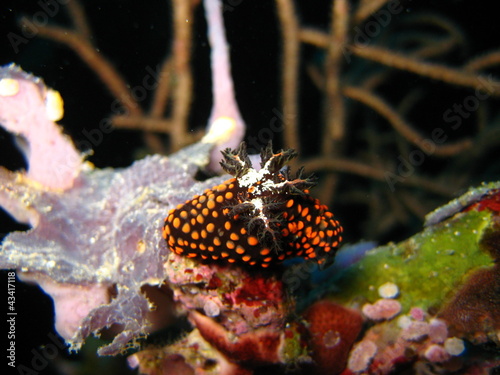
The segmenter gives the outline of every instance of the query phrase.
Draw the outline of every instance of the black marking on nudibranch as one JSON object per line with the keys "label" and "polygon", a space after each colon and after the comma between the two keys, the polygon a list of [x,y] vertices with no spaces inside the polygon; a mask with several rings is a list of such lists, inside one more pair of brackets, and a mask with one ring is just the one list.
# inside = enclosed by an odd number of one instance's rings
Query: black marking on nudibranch
{"label": "black marking on nudibranch", "polygon": [[273,154],[271,143],[261,151],[261,170],[253,169],[244,142],[235,150],[227,149],[222,152],[223,158],[220,166],[234,177],[177,206],[168,213],[163,230],[163,236],[171,250],[179,255],[210,261],[223,261],[267,268],[286,259],[299,256],[322,263],[327,257],[333,256],[342,238],[342,228],[327,207],[309,195],[309,189],[316,184],[313,177],[303,178],[301,168],[293,179],[288,168],[284,165],[297,154],[292,150],[283,150]]}

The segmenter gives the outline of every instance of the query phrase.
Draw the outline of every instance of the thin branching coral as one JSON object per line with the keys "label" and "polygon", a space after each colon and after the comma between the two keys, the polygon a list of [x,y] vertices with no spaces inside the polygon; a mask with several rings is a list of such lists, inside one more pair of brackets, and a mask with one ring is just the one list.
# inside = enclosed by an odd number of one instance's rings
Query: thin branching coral
{"label": "thin branching coral", "polygon": [[[188,373],[249,374],[263,370],[303,373],[392,373],[401,365],[433,373],[461,370],[471,373],[499,368],[499,355],[479,352],[480,344],[498,348],[498,183],[477,188],[427,217],[427,229],[405,241],[373,249],[372,242],[336,250],[341,230],[326,208],[309,195],[310,180],[299,176],[294,180],[283,166],[293,152],[274,153],[264,147],[271,138],[298,151],[299,158],[290,160],[293,169],[300,165],[318,173],[321,202],[333,203],[352,240],[361,236],[379,239],[422,220],[432,207],[498,171],[490,156],[500,140],[494,103],[499,94],[499,83],[494,74],[499,52],[482,48],[467,54],[468,34],[454,16],[395,1],[338,0],[320,5],[314,18],[301,1],[279,0],[259,9],[259,2],[172,1],[170,11],[164,10],[173,27],[160,53],[137,53],[147,74],[138,78],[124,68],[137,48],[150,44],[148,36],[129,48],[127,57],[113,55],[111,46],[102,47],[98,32],[100,5],[69,0],[64,4],[36,2],[42,8],[19,19],[19,27],[8,34],[9,49],[28,54],[41,39],[68,48],[91,69],[112,98],[92,93],[89,105],[75,81],[63,96],[93,114],[98,102],[107,102],[98,128],[80,131],[87,139],[83,155],[55,123],[63,116],[61,95],[13,65],[3,67],[0,74],[0,123],[15,136],[25,159],[26,171],[0,169],[0,203],[17,221],[30,225],[30,231],[10,233],[1,244],[1,267],[15,269],[19,278],[39,284],[54,299],[57,330],[75,350],[92,334],[112,333],[99,354],[113,354],[141,346],[127,361],[144,373],[183,372]],[[229,64],[240,44],[226,39],[223,24],[250,19],[257,28],[262,17],[247,17],[252,8],[274,20],[258,49],[275,37],[280,41],[266,60],[281,87],[280,104],[264,115],[268,127],[246,121],[252,115],[240,112],[253,89],[239,90],[233,81]],[[85,160],[114,129],[140,130],[149,152],[172,153],[169,157],[154,154],[123,169],[98,169]],[[292,261],[265,269],[241,267],[254,259],[236,251],[256,250],[264,266],[268,253],[275,250],[278,261],[284,260],[282,242],[294,231],[300,241],[291,255],[337,253],[337,264]],[[242,256],[227,264],[201,261],[193,247],[202,248],[201,231],[215,228],[220,223],[226,249]],[[272,175],[251,184],[246,180],[251,160],[235,149],[247,132],[247,145],[260,151]],[[170,323],[183,328],[180,337],[159,345],[142,338]],[[239,178],[247,189],[231,207],[216,206],[222,196]],[[231,229],[240,215],[246,220],[244,229],[260,234],[245,237],[247,248],[238,248]],[[314,215],[328,222],[324,232],[311,224],[299,235],[301,224],[285,216]],[[274,201],[249,195],[256,189],[262,193],[267,181],[285,188]],[[192,229],[206,219],[199,197],[212,197],[210,224]],[[198,67],[210,64],[198,52],[210,44],[211,74],[196,74]],[[199,97],[208,96],[208,75],[212,80],[212,102],[201,112]],[[195,211],[189,222],[177,227],[188,205]],[[234,222],[213,220],[214,215],[229,214]],[[222,167],[236,177],[218,176],[223,149]],[[115,17],[103,17],[107,30]],[[331,300],[313,303],[327,292]],[[250,36],[258,30],[248,27],[243,33]],[[145,27],[139,16],[133,28]],[[234,70],[252,64],[241,60]],[[321,234],[333,237],[322,245]],[[264,97],[280,91],[267,88]],[[279,53],[282,63],[273,65]],[[64,70],[64,63],[51,64]]]}
{"label": "thin branching coral", "polygon": [[[248,143],[257,151],[267,143],[269,131],[287,147],[297,150],[301,158],[292,162],[292,166],[305,165],[306,169],[323,175],[317,194],[326,203],[341,202],[341,214],[352,203],[366,213],[366,218],[356,232],[363,236],[384,238],[396,228],[406,228],[438,204],[466,189],[469,183],[482,181],[476,169],[495,147],[498,131],[490,104],[499,94],[499,82],[491,73],[498,64],[498,51],[480,51],[482,55],[467,55],[468,35],[454,19],[427,8],[423,9],[395,1],[336,1],[320,11],[329,26],[318,26],[303,20],[301,2],[280,0],[275,3],[275,21],[281,33],[280,53],[282,61],[281,73],[275,73],[281,82],[281,109],[269,112],[269,129],[253,123],[256,142]],[[71,27],[55,26],[55,22],[37,26],[37,36],[62,43],[77,53],[102,81],[123,110],[112,114],[109,121],[114,127],[143,130],[144,139],[150,150],[156,152],[175,150],[202,137],[202,132],[190,130],[188,111],[196,97],[192,71],[196,66],[190,56],[195,46],[193,30],[199,19],[200,7],[194,2],[172,2],[171,22],[173,38],[166,58],[154,69],[156,77],[147,106],[107,56],[96,44],[85,9],[73,0],[64,7],[71,21]],[[208,33],[213,54],[220,57],[219,63],[214,65],[212,82],[220,82],[222,61],[229,61],[229,49],[216,39],[222,34],[211,26]],[[237,123],[243,123],[236,104],[219,100],[216,94],[209,123],[213,123],[224,112]],[[250,4],[223,4],[225,17],[230,20],[250,10]],[[318,124],[311,127],[308,118],[301,107],[321,113]],[[450,97],[436,110],[433,90]],[[27,15],[19,21],[22,28],[29,30],[34,21]],[[322,95],[319,105],[311,107],[306,97]],[[232,84],[213,87],[217,91],[233,90]],[[279,112],[283,126],[275,127],[275,112]],[[166,147],[161,134],[168,134]],[[388,202],[383,206],[374,201]],[[367,201],[366,196],[378,197]]]}

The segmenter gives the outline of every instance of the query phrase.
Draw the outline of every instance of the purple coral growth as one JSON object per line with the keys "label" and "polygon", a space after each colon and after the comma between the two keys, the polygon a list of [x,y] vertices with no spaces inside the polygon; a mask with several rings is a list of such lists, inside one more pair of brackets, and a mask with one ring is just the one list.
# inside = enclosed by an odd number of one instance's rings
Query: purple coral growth
{"label": "purple coral growth", "polygon": [[[217,177],[204,182],[196,181],[194,176],[200,167],[219,162],[210,158],[210,154],[218,159],[217,144],[238,144],[244,131],[244,126],[235,103],[220,8],[213,3],[207,10],[213,53],[214,77],[219,84],[214,86],[214,108],[208,134],[202,142],[191,146],[169,157],[157,156],[148,157],[123,170],[97,170],[88,164],[55,122],[63,116],[62,99],[56,91],[47,88],[39,78],[30,75],[13,65],[0,68],[0,121],[7,131],[22,137],[26,144],[22,149],[28,165],[27,173],[16,173],[0,168],[0,203],[18,222],[29,223],[32,227],[30,231],[10,233],[1,244],[0,263],[1,268],[18,269],[20,278],[38,283],[54,299],[57,330],[75,350],[79,348],[87,336],[115,324],[123,328],[111,344],[98,350],[100,354],[116,354],[127,346],[130,340],[143,336],[151,329],[148,316],[155,306],[144,294],[141,288],[147,285],[160,286],[167,277],[165,263],[170,253],[161,236],[161,227],[168,210],[208,188],[221,182],[224,178]],[[235,121],[228,129],[215,121],[220,118]]]}
{"label": "purple coral growth", "polygon": [[[188,147],[168,157],[155,155],[136,162],[127,169],[95,169],[88,163],[78,164],[78,172],[65,189],[54,189],[35,182],[25,173],[0,169],[0,204],[17,218],[33,225],[30,231],[10,233],[3,241],[0,254],[0,268],[17,269],[21,279],[38,283],[54,300],[56,315],[56,328],[73,350],[79,349],[87,337],[112,326],[121,329],[110,344],[97,350],[100,355],[113,355],[121,352],[156,328],[152,314],[155,308],[167,303],[170,312],[176,310],[180,315],[187,314],[197,330],[186,338],[199,342],[204,340],[234,362],[244,360],[246,367],[258,363],[283,363],[302,353],[286,353],[286,317],[293,303],[286,294],[278,274],[251,274],[243,268],[201,264],[170,252],[163,238],[161,229],[168,211],[195,195],[224,181],[228,176],[216,177],[200,182],[194,176],[200,168],[208,165],[213,144],[201,142]],[[42,161],[51,158],[62,160],[67,145],[73,145],[66,139],[65,147],[53,147],[52,152],[32,155]],[[36,95],[29,90],[42,90],[44,85],[30,85],[23,81],[17,95]],[[152,287],[168,289],[168,296],[160,300],[147,291]],[[31,139],[36,130],[27,126],[26,138]],[[14,79],[31,81],[31,76],[23,75]],[[212,354],[215,361],[221,354]],[[51,127],[59,128],[53,121]]]}
{"label": "purple coral growth", "polygon": [[[0,267],[10,269],[22,269],[21,278],[39,283],[55,299],[57,331],[76,349],[88,335],[112,324],[121,324],[124,328],[112,344],[100,350],[101,355],[118,353],[131,339],[146,334],[148,324],[147,315],[152,306],[141,292],[142,285],[160,285],[166,277],[163,265],[169,252],[161,236],[161,227],[167,211],[188,198],[221,181],[221,177],[200,183],[193,178],[200,166],[208,164],[211,145],[200,142],[169,157],[153,156],[137,162],[129,168],[121,170],[93,170],[89,164],[83,164],[77,177],[67,173],[60,186],[72,185],[64,191],[33,183],[30,174],[10,172],[2,169],[0,175],[0,204],[21,221],[30,222],[33,227],[29,232],[13,232],[5,238],[1,248]],[[43,95],[46,89],[41,82],[9,65],[1,71],[2,78],[15,79],[20,83],[16,99],[20,101]],[[28,158],[29,164],[34,158],[41,165],[53,165],[54,160],[65,160],[71,142],[61,135],[62,140],[53,142],[50,154],[39,147],[33,147]],[[20,117],[17,108],[9,105],[10,97],[0,97],[3,124],[9,123],[9,131],[14,125],[30,141],[37,138],[39,128],[10,120]],[[50,134],[61,134],[56,124],[50,122],[52,127],[46,125]],[[43,106],[32,111],[46,110]],[[70,156],[77,154],[73,147]],[[71,308],[78,305],[80,309]]]}

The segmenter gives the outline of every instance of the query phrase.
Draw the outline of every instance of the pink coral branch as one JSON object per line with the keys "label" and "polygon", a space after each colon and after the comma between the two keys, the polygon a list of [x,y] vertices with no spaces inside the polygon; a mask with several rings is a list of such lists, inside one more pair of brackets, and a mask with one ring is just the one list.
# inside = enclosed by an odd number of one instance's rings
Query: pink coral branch
{"label": "pink coral branch", "polygon": [[217,0],[205,0],[204,4],[208,28],[208,36],[211,48],[212,83],[213,101],[213,106],[208,125],[208,132],[204,139],[207,142],[214,143],[217,145],[212,153],[212,161],[210,167],[213,169],[219,169],[218,162],[220,158],[220,150],[227,148],[236,148],[244,136],[245,126],[236,101],[232,78],[228,44],[226,39],[223,19],[222,14],[222,4]]}
{"label": "pink coral branch", "polygon": [[41,80],[23,72],[13,64],[0,69],[0,122],[5,129],[27,141],[27,145],[22,147],[29,166],[26,176],[49,188],[66,190],[71,187],[82,166],[83,159],[69,138],[62,133],[61,129],[54,121],[62,117],[62,100],[57,92],[44,86]]}
{"label": "pink coral branch", "polygon": [[59,283],[42,274],[34,273],[21,274],[22,280],[36,282],[46,293],[50,295],[54,302],[56,330],[65,340],[69,341],[76,335],[82,324],[85,318],[93,309],[109,302],[108,285],[95,283],[90,283],[86,285],[63,283]]}

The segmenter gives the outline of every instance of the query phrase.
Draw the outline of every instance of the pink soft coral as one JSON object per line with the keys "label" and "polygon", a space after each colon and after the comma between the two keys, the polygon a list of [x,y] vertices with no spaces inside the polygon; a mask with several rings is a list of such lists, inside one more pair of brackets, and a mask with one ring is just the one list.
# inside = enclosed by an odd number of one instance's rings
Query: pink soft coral
{"label": "pink soft coral", "polygon": [[51,189],[66,189],[72,186],[74,180],[82,167],[83,158],[75,148],[69,138],[62,134],[61,128],[54,125],[54,120],[59,120],[63,113],[62,100],[58,92],[47,88],[40,79],[25,73],[19,68],[12,64],[0,70],[0,122],[5,129],[22,138],[27,144],[23,145],[29,167],[25,176]]}

